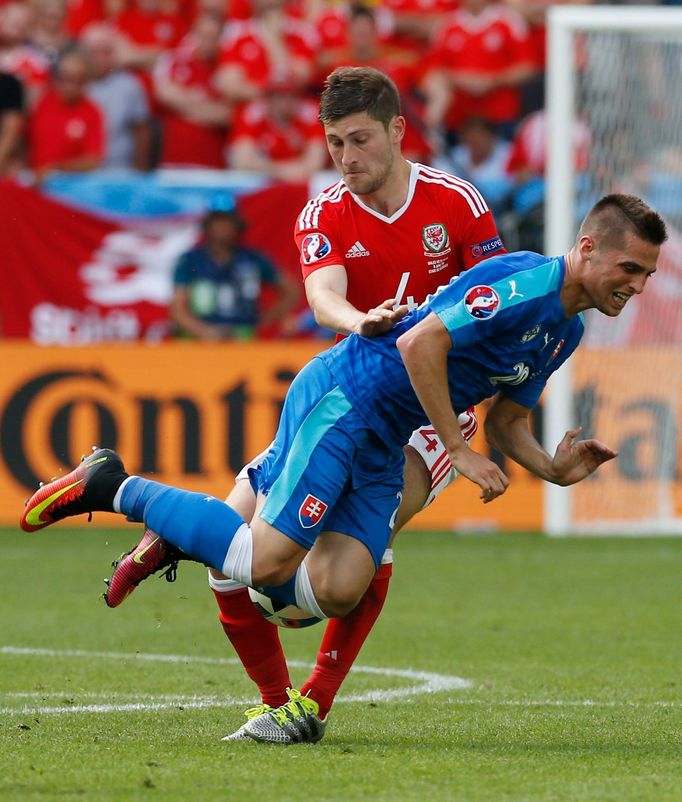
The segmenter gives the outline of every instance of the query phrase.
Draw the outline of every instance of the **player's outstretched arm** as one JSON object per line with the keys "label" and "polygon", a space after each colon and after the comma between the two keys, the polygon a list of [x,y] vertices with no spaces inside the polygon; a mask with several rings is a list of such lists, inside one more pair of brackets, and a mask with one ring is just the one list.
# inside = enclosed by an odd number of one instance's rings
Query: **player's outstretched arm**
{"label": "player's outstretched arm", "polygon": [[436,314],[430,314],[398,338],[397,346],[420,404],[447,450],[451,463],[458,472],[479,486],[481,490],[480,497],[486,504],[505,492],[509,484],[508,478],[496,464],[467,446],[462,436],[458,421],[450,400],[447,370],[447,355],[451,346],[450,335]]}
{"label": "player's outstretched arm", "polygon": [[486,437],[489,443],[540,478],[561,485],[569,485],[580,481],[593,472],[604,462],[614,458],[618,454],[601,442],[593,439],[579,441],[575,439],[581,432],[580,428],[566,432],[553,457],[544,449],[534,436],[529,425],[530,410],[498,393],[493,400],[487,414],[484,426]]}
{"label": "player's outstretched arm", "polygon": [[306,297],[319,325],[343,334],[357,333],[367,337],[377,336],[390,330],[400,320],[404,317],[408,310],[406,306],[395,307],[396,299],[388,299],[376,307],[366,312],[356,309],[346,298],[348,281],[345,267],[341,265],[327,265],[309,274],[305,281]]}
{"label": "player's outstretched arm", "polygon": [[618,453],[600,441],[595,439],[575,440],[582,431],[582,426],[567,432],[557,448],[552,462],[556,477],[556,483],[562,485],[570,485],[580,481],[588,476],[604,463],[616,457]]}

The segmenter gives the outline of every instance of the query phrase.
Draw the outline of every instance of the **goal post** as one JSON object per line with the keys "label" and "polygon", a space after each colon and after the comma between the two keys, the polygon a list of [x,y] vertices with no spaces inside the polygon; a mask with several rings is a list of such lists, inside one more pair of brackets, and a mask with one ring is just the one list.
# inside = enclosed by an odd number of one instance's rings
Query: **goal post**
{"label": "goal post", "polygon": [[[548,136],[545,221],[545,253],[554,256],[570,249],[580,220],[596,199],[613,191],[641,195],[666,218],[671,240],[663,247],[657,271],[643,295],[631,300],[617,319],[608,319],[596,312],[586,313],[586,335],[576,354],[552,378],[545,393],[544,440],[550,454],[568,429],[582,424],[586,436],[595,436],[620,451],[620,456],[583,482],[567,489],[546,483],[544,498],[544,526],[546,533],[682,534],[682,8],[647,6],[554,6],[548,10],[548,53],[546,107]],[[579,125],[588,131],[587,153],[577,159],[575,129]]]}

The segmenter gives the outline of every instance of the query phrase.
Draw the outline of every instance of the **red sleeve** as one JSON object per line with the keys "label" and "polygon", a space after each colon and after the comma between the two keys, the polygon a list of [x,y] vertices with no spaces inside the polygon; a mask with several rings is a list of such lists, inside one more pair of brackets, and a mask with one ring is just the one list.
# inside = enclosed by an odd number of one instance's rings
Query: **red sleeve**
{"label": "red sleeve", "polygon": [[462,223],[456,245],[459,251],[459,260],[463,270],[468,269],[489,257],[507,252],[491,212],[487,211],[477,217],[464,213],[460,210],[457,214]]}
{"label": "red sleeve", "polygon": [[296,245],[299,252],[299,259],[304,280],[317,269],[332,265],[344,265],[344,255],[338,241],[334,226],[332,225],[328,215],[321,211],[315,223],[306,225],[306,213],[310,210],[311,204],[315,204],[317,199],[308,203],[297,220],[294,235]]}

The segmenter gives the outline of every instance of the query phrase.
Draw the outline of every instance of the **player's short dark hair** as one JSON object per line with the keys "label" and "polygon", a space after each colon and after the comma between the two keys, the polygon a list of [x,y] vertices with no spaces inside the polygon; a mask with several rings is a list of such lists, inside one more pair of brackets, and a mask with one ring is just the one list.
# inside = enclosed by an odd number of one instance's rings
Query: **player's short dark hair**
{"label": "player's short dark hair", "polygon": [[344,66],[336,69],[328,76],[321,96],[319,118],[323,125],[334,122],[351,114],[366,112],[371,119],[379,121],[387,128],[393,118],[401,114],[399,93],[395,84],[388,76],[376,69],[369,67],[352,67]]}
{"label": "player's short dark hair", "polygon": [[608,247],[621,247],[625,231],[631,231],[641,239],[654,245],[661,245],[668,237],[665,221],[647,203],[637,196],[615,193],[604,196],[595,204],[585,218],[580,228],[580,233],[598,232],[601,237],[601,242]]}

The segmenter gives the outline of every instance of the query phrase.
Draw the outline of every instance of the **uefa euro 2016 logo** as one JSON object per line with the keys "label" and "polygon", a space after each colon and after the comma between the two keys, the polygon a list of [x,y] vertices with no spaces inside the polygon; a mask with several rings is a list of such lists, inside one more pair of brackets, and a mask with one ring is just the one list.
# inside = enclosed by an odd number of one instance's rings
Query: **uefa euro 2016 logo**
{"label": "uefa euro 2016 logo", "polygon": [[325,235],[320,233],[311,233],[304,238],[301,249],[303,259],[306,264],[310,264],[323,258],[329,254],[331,250],[331,243]]}
{"label": "uefa euro 2016 logo", "polygon": [[477,319],[486,319],[490,318],[496,314],[500,307],[500,299],[495,290],[488,286],[483,285],[479,285],[470,289],[466,294],[464,298],[465,307],[468,313],[473,317]]}

